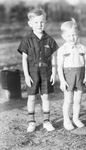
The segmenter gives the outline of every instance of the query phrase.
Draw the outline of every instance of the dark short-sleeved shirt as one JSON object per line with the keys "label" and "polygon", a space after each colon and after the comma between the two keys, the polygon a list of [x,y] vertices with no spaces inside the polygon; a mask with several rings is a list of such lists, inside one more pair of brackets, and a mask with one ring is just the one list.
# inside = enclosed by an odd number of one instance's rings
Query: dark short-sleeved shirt
{"label": "dark short-sleeved shirt", "polygon": [[49,66],[47,67],[51,67],[51,57],[54,52],[58,49],[58,46],[55,40],[44,31],[43,30],[43,35],[41,39],[40,39],[34,34],[32,30],[31,30],[29,34],[25,37],[22,40],[18,48],[18,53],[19,51],[22,55],[22,52],[26,53],[28,56],[28,66],[29,68],[32,67],[38,66],[36,65],[40,62],[46,63]]}

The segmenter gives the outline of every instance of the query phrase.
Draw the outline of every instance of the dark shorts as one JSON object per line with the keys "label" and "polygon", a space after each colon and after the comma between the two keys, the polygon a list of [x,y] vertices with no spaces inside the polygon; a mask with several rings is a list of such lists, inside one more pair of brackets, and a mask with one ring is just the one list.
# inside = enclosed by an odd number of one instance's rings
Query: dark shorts
{"label": "dark shorts", "polygon": [[69,91],[79,90],[82,91],[84,87],[83,81],[84,79],[85,72],[85,68],[83,67],[79,67],[75,68],[64,68],[64,75],[65,79],[67,82],[69,86],[67,89]]}
{"label": "dark shorts", "polygon": [[42,95],[43,94],[47,94],[55,92],[54,91],[54,89],[52,85],[51,84],[50,79],[51,75],[51,71],[48,71],[50,70],[46,67],[38,67],[40,68],[37,67],[33,68],[33,67],[29,69],[30,73],[30,75],[32,78],[34,82],[33,82],[31,87],[28,87],[27,85],[27,89],[28,95],[35,95],[40,93]]}

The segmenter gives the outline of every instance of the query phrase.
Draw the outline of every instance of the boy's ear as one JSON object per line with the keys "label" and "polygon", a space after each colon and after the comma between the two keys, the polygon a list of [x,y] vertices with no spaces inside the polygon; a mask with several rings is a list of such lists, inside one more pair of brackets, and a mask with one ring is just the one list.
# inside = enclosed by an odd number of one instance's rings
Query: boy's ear
{"label": "boy's ear", "polygon": [[32,25],[31,21],[28,21],[28,24],[31,28],[32,26]]}

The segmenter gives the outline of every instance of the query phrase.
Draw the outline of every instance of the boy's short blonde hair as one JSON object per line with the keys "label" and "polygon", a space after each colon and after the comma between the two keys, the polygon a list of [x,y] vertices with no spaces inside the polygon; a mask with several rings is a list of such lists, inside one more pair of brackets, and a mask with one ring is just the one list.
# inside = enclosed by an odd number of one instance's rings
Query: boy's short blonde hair
{"label": "boy's short blonde hair", "polygon": [[68,32],[68,31],[72,29],[76,32],[78,32],[78,27],[76,22],[74,18],[72,18],[71,21],[67,21],[65,22],[61,25],[61,29],[62,33]]}
{"label": "boy's short blonde hair", "polygon": [[43,15],[45,18],[46,20],[46,15],[45,11],[41,8],[34,8],[36,9],[32,9],[30,12],[29,11],[27,15],[29,20],[33,18],[34,17]]}

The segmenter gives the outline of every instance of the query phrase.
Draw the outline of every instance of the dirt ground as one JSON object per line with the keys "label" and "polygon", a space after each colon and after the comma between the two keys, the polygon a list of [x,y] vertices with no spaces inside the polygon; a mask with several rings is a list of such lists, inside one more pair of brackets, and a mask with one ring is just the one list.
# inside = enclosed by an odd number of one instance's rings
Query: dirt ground
{"label": "dirt ground", "polygon": [[[22,92],[22,98],[20,99],[6,99],[2,97],[1,96],[0,103],[0,150],[86,150],[86,129],[85,127],[81,129],[76,128],[72,131],[66,131],[63,127],[62,108],[63,98],[63,94],[57,87],[57,93],[53,94],[50,95],[51,107],[51,120],[55,129],[56,130],[52,132],[48,132],[43,129],[42,124],[43,119],[43,115],[41,107],[41,100],[39,96],[37,96],[36,103],[36,109],[35,107],[36,117],[37,127],[35,132],[27,134],[28,121],[27,104],[27,96],[26,92]],[[83,96],[81,108],[80,118],[85,124],[86,126],[86,95],[84,92]],[[72,117],[72,108],[70,112],[70,117]]]}
{"label": "dirt ground", "polygon": [[[51,121],[54,127],[55,127],[55,131],[51,132],[47,132],[47,131],[43,129],[42,124],[43,118],[43,114],[41,104],[41,100],[38,94],[36,101],[36,105],[35,109],[36,115],[35,114],[36,119],[37,127],[35,132],[27,134],[28,121],[27,104],[27,96],[26,89],[20,63],[20,56],[15,52],[14,54],[14,49],[16,49],[19,43],[16,43],[16,47],[15,45],[14,47],[15,43],[12,44],[9,44],[9,46],[5,44],[5,46],[2,44],[0,47],[4,51],[0,51],[0,67],[4,66],[7,64],[12,68],[19,68],[21,71],[21,88],[22,98],[18,99],[9,99],[5,98],[5,91],[3,94],[3,91],[1,87],[1,79],[0,82],[0,150],[86,150],[86,127],[79,129],[75,127],[75,129],[71,132],[64,129],[63,126],[62,108],[63,100],[63,93],[60,91],[59,86],[59,82],[56,83],[54,89],[55,89],[55,93],[54,93],[49,96],[51,104]],[[81,106],[80,118],[85,125],[86,125],[86,89],[85,89],[83,94]],[[72,118],[72,106],[71,104],[70,114],[71,120]],[[8,47],[6,52],[5,50],[7,46]],[[9,61],[10,59],[10,64],[8,63]],[[8,52],[9,49],[9,54]]]}

